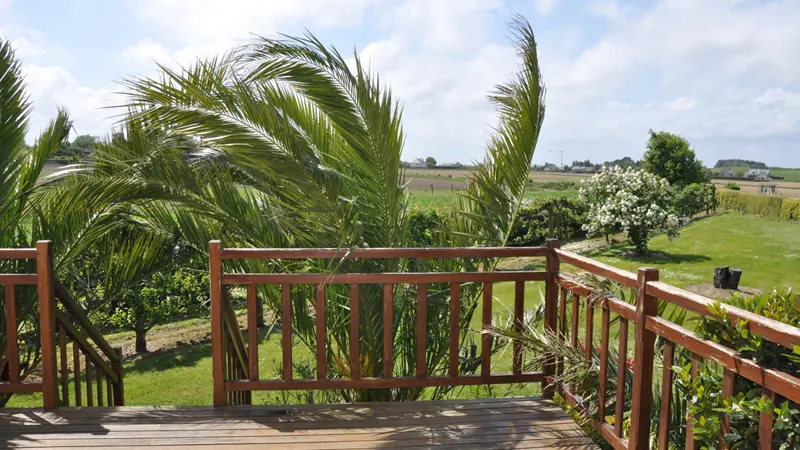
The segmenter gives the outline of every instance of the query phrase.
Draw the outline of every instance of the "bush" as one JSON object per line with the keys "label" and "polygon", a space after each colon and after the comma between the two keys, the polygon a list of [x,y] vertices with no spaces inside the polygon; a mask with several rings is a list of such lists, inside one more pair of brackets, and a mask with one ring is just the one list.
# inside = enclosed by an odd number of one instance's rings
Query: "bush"
{"label": "bush", "polygon": [[588,206],[582,202],[565,198],[556,199],[537,199],[526,201],[519,213],[517,219],[513,225],[508,245],[515,246],[542,246],[547,238],[557,238],[564,242],[585,238],[587,234],[581,229],[588,213]]}
{"label": "bush", "polygon": [[724,186],[726,190],[727,189],[732,190],[739,191],[742,189],[741,188],[739,184],[733,182],[729,182]]}
{"label": "bush", "polygon": [[676,207],[680,215],[687,217],[691,217],[702,212],[710,213],[711,211],[716,209],[717,204],[716,195],[716,187],[712,184],[700,184],[695,183],[687,186],[679,190],[676,196]]}
{"label": "bush", "polygon": [[768,218],[800,221],[800,199],[787,198],[776,196],[770,196],[754,194],[749,194],[733,191],[719,190],[717,194],[719,205],[724,209]]}
{"label": "bush", "polygon": [[[699,427],[702,433],[695,431],[701,446],[712,446],[720,429],[719,421],[711,411],[726,412],[731,419],[732,425],[731,433],[724,437],[731,448],[758,448],[759,415],[763,412],[772,414],[775,418],[774,431],[774,448],[786,449],[797,448],[800,437],[800,405],[783,399],[776,404],[766,401],[762,396],[760,386],[742,377],[737,378],[735,397],[723,400],[719,395],[722,377],[718,370],[705,366],[701,376],[695,380],[684,396],[692,399],[690,407],[695,427]],[[745,321],[731,321],[723,304],[718,303],[709,307],[714,318],[702,317],[697,330],[700,336],[714,341],[739,352],[742,357],[750,359],[762,366],[779,370],[795,377],[800,375],[800,346],[796,345],[792,351],[749,332]],[[769,293],[751,298],[734,296],[728,301],[731,305],[796,327],[800,325],[800,299],[791,291],[773,291]]]}

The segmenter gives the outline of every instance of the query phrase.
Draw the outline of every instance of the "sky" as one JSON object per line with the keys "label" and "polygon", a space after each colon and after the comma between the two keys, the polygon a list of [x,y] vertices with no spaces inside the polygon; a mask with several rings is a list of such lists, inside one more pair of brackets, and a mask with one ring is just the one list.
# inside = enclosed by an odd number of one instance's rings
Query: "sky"
{"label": "sky", "polygon": [[650,1],[589,0],[0,0],[0,37],[11,40],[23,65],[33,106],[30,141],[62,105],[70,111],[77,134],[107,135],[121,104],[119,81],[133,76],[157,76],[155,61],[174,67],[225,51],[259,36],[297,35],[307,29],[344,53],[356,51],[377,71],[404,107],[405,160],[433,155],[439,162],[470,162],[482,159],[496,116],[487,94],[517,69],[517,58],[509,42],[508,21],[515,12],[529,19],[537,39],[541,67],[547,88],[546,115],[534,161],[560,163],[562,150],[564,162],[589,159],[596,162],[643,155],[649,129],[678,133],[688,139],[700,158],[709,166],[721,158],[755,159],[773,166],[800,167],[800,7],[800,0],[672,0]]}

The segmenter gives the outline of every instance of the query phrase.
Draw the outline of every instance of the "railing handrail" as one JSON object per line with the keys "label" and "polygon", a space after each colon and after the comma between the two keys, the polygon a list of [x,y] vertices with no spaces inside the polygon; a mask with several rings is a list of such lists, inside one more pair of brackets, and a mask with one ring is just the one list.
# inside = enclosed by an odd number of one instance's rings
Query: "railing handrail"
{"label": "railing handrail", "polygon": [[[525,281],[543,281],[554,286],[555,278],[550,271],[535,270],[513,271],[482,271],[479,267],[469,272],[421,272],[355,273],[344,270],[331,273],[223,273],[222,261],[228,259],[321,259],[328,258],[351,259],[454,258],[546,257],[549,265],[554,260],[552,251],[547,247],[395,248],[340,249],[235,249],[223,248],[218,240],[209,243],[215,393],[213,402],[217,405],[250,401],[245,397],[254,390],[331,389],[374,389],[455,386],[525,382],[540,382],[547,386],[548,368],[541,372],[522,372],[521,346],[515,345],[512,373],[499,375],[491,371],[492,337],[485,333],[479,338],[480,354],[479,365],[480,375],[461,375],[458,369],[463,363],[460,320],[462,286],[469,283],[482,284],[483,292],[477,307],[482,314],[484,326],[490,326],[492,314],[492,283],[509,281],[515,282],[515,326],[522,327]],[[256,285],[278,285],[281,291],[282,317],[283,373],[280,380],[261,380],[258,376],[258,358],[254,315],[257,301]],[[316,285],[315,310],[317,377],[311,380],[297,380],[292,377],[291,324],[291,288],[296,285]],[[341,380],[327,375],[325,291],[329,285],[350,285],[350,336],[349,375]],[[414,376],[395,376],[394,368],[393,331],[394,285],[418,284],[415,331],[418,352]],[[361,377],[359,331],[357,324],[360,310],[358,285],[383,285],[379,320],[383,326],[384,345],[380,356],[383,370],[373,378]],[[430,375],[424,357],[427,330],[427,288],[429,284],[449,284],[450,317],[460,317],[447,328],[449,343],[449,362],[439,367],[446,372],[446,376]],[[246,285],[248,296],[248,333],[247,358],[242,358],[243,341],[231,336],[231,341],[223,341],[233,331],[239,332],[224,287],[230,285]],[[551,286],[547,292],[556,292]]]}
{"label": "railing handrail", "polygon": [[[638,276],[573,253],[556,249],[555,253],[561,261],[632,288],[636,293],[636,307],[613,297],[611,293],[594,291],[567,274],[559,273],[557,277],[562,288],[561,323],[561,337],[565,336],[566,291],[573,293],[573,309],[572,346],[577,345],[578,298],[583,297],[587,300],[585,349],[587,361],[593,360],[592,337],[593,308],[600,307],[603,315],[601,330],[599,403],[597,415],[589,418],[589,423],[617,450],[643,450],[649,448],[656,336],[664,339],[664,364],[661,396],[660,427],[656,434],[659,449],[667,449],[669,405],[672,394],[672,369],[677,344],[692,353],[691,376],[693,381],[698,375],[703,358],[721,364],[724,371],[721,397],[728,398],[735,394],[735,378],[740,375],[762,387],[762,396],[774,402],[778,396],[800,403],[800,378],[778,369],[762,366],[757,362],[741,355],[737,350],[698,336],[689,330],[657,315],[658,301],[663,301],[715,320],[723,320],[710,310],[711,305],[719,304],[733,323],[745,326],[750,332],[778,345],[791,349],[800,343],[800,328],[795,327],[658,281],[658,271],[654,269],[639,269]],[[617,408],[614,427],[607,423],[604,411],[606,396],[609,351],[608,345],[611,311],[622,317],[619,341],[621,355],[626,355],[627,323],[632,320],[636,328],[633,375],[630,441],[624,438],[622,424],[624,408],[624,384],[623,371],[618,371]],[[767,412],[762,412],[759,421],[759,445],[763,448],[772,448],[773,416]],[[690,418],[687,424],[687,449],[695,443],[692,423]],[[569,403],[577,406],[577,400],[568,389],[561,387]],[[722,434],[730,432],[731,423],[723,417]]]}
{"label": "railing handrail", "polygon": [[549,253],[548,247],[461,247],[457,248],[445,247],[429,247],[425,248],[283,248],[268,249],[250,248],[221,248],[221,259],[326,259],[330,258],[349,259],[384,259],[407,258],[445,258],[468,257],[484,258],[505,257],[546,257]]}
{"label": "railing handrail", "polygon": [[[14,339],[17,327],[15,285],[37,285],[42,361],[42,383],[21,383],[17,374],[10,375],[10,383],[4,383],[0,387],[4,393],[18,393],[43,392],[43,406],[47,408],[69,404],[68,372],[66,346],[69,338],[73,347],[73,366],[76,400],[76,405],[80,406],[80,377],[78,373],[81,353],[86,358],[87,405],[93,406],[91,378],[96,371],[97,403],[99,407],[102,402],[101,382],[104,377],[107,383],[107,405],[120,406],[124,403],[122,381],[121,349],[112,348],[88,318],[82,307],[76,302],[63,284],[55,277],[53,270],[51,241],[38,241],[36,248],[0,249],[0,259],[24,260],[29,259],[36,261],[36,274],[0,274],[0,284],[5,286],[5,312],[13,318],[7,324],[9,335]],[[16,343],[7,345],[10,373],[18,371],[18,349]],[[56,304],[63,306],[63,312]]]}

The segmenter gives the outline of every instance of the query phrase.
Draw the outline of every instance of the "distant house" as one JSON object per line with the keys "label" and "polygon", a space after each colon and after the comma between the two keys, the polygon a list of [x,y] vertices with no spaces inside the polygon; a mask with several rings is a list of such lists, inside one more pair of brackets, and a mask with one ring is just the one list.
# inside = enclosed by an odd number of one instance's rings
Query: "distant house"
{"label": "distant house", "polygon": [[755,180],[770,180],[770,169],[750,169],[745,173],[745,178]]}
{"label": "distant house", "polygon": [[436,168],[451,169],[456,168],[460,166],[456,163],[440,163],[442,164],[437,164]]}
{"label": "distant house", "polygon": [[409,167],[414,168],[427,168],[427,164],[424,158],[416,158],[415,160],[409,163]]}
{"label": "distant house", "polygon": [[571,168],[571,172],[574,173],[585,173],[590,171],[590,168],[583,166],[574,166]]}
{"label": "distant house", "polygon": [[721,176],[731,178],[729,177],[734,177],[734,170],[732,169],[723,169],[721,172]]}

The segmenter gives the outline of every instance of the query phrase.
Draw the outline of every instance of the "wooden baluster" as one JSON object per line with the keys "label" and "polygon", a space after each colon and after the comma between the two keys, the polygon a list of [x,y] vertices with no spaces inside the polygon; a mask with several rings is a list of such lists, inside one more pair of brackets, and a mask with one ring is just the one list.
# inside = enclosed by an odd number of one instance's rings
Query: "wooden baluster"
{"label": "wooden baluster", "polygon": [[316,288],[316,346],[317,372],[317,379],[324,380],[327,378],[326,365],[326,352],[327,348],[326,343],[326,312],[325,308],[326,296],[326,290],[324,285],[318,285]]}
{"label": "wooden baluster", "polygon": [[451,283],[451,293],[449,331],[449,377],[457,377],[459,373],[460,326],[461,298],[460,284],[456,283]]}
{"label": "wooden baluster", "polygon": [[351,312],[350,321],[350,371],[351,379],[357,380],[361,378],[360,367],[360,311],[359,288],[359,284],[350,284],[350,308]]}
{"label": "wooden baluster", "polygon": [[579,326],[580,304],[580,297],[576,294],[573,293],[572,300],[571,340],[571,345],[574,349],[578,347],[579,335]]}
{"label": "wooden baluster", "polygon": [[619,334],[618,332],[619,341],[619,345],[617,379],[616,403],[615,418],[615,434],[619,437],[623,437],[623,426],[625,406],[625,386],[627,370],[627,355],[628,333],[628,320],[620,317]]}
{"label": "wooden baluster", "polygon": [[7,356],[9,375],[9,383],[16,384],[20,382],[19,375],[19,353],[17,328],[16,305],[15,286],[12,284],[4,285],[4,294],[6,321],[7,352]]}
{"label": "wooden baluster", "polygon": [[106,402],[107,406],[116,406],[114,405],[113,396],[113,392],[112,379],[107,375],[105,376],[106,394]]}
{"label": "wooden baluster", "polygon": [[[759,450],[772,450],[773,446],[773,439],[774,417],[772,411],[760,412],[759,423]],[[776,393],[766,388],[762,388],[762,396],[774,404],[776,401]]]}
{"label": "wooden baluster", "polygon": [[662,378],[662,383],[661,402],[659,420],[659,429],[657,438],[658,442],[658,450],[668,450],[669,446],[669,425],[671,413],[672,389],[673,374],[672,367],[674,363],[674,343],[671,341],[666,341],[664,346],[663,357],[663,364],[664,366]]}
{"label": "wooden baluster", "polygon": [[384,377],[389,378],[393,377],[393,293],[393,284],[383,284],[383,355]]}
{"label": "wooden baluster", "polygon": [[282,337],[282,354],[283,380],[288,381],[292,380],[293,369],[292,354],[292,333],[291,320],[292,314],[291,291],[291,285],[287,284],[283,284],[281,288],[282,290],[282,306],[281,317],[282,323],[281,327]]}
{"label": "wooden baluster", "polygon": [[117,376],[118,382],[113,387],[113,406],[124,406],[124,386],[123,381],[122,358],[122,347],[115,347],[112,349],[115,353],[115,357],[111,364],[112,369]]}
{"label": "wooden baluster", "polygon": [[598,419],[601,423],[605,422],[605,413],[607,393],[608,361],[610,325],[610,311],[607,304],[601,305],[601,333],[600,358],[598,403]]}
{"label": "wooden baluster", "polygon": [[656,334],[646,328],[647,316],[656,316],[658,308],[658,299],[646,294],[646,287],[649,282],[658,281],[658,270],[650,268],[643,268],[638,271],[637,288],[637,296],[635,328],[634,377],[632,391],[631,422],[631,434],[629,444],[629,450],[649,450],[652,399],[653,395],[652,387],[655,344]]}
{"label": "wooden baluster", "polygon": [[[561,247],[560,242],[556,239],[548,239],[546,243],[549,250],[546,261],[548,276],[546,281],[545,298],[545,314],[544,327],[545,331],[555,333],[557,327],[558,289],[558,277],[560,270],[560,261],[555,251]],[[552,358],[544,364],[543,371],[545,376],[542,382],[542,395],[546,398],[551,398],[554,392],[554,388],[551,384],[553,375],[556,368],[556,361]]]}
{"label": "wooden baluster", "polygon": [[[515,288],[514,311],[514,328],[517,333],[521,333],[524,325],[524,305],[525,283],[522,281],[515,281]],[[513,373],[518,375],[522,373],[523,363],[523,346],[521,342],[516,339],[513,344]]]}
{"label": "wooden baluster", "polygon": [[99,364],[96,368],[95,374],[97,393],[97,406],[103,406],[103,395],[102,378],[101,370]]}
{"label": "wooden baluster", "polygon": [[61,397],[61,404],[64,406],[69,406],[69,369],[67,363],[67,353],[66,349],[67,341],[66,333],[63,326],[58,326],[58,334],[60,362]]}
{"label": "wooden baluster", "polygon": [[593,301],[587,298],[586,307],[586,324],[584,346],[585,360],[590,365],[592,364],[593,354],[593,341],[594,309]]}
{"label": "wooden baluster", "polygon": [[75,396],[75,406],[82,406],[82,393],[81,376],[80,378],[81,370],[80,351],[79,347],[78,342],[73,340],[72,344],[73,354],[73,372]]}
{"label": "wooden baluster", "polygon": [[[699,448],[699,444],[695,441],[694,436],[693,423],[692,425],[693,418],[690,412],[687,418],[686,442],[685,447],[686,450],[696,450]],[[692,382],[699,376],[699,372],[702,361],[701,356],[694,353],[692,353],[690,378]]]}
{"label": "wooden baluster", "polygon": [[[723,372],[722,395],[723,400],[729,399],[735,395],[735,389],[736,373],[725,368]],[[720,413],[721,433],[719,439],[719,449],[724,450],[728,448],[727,443],[724,438],[725,435],[730,433],[732,425],[730,419],[726,413]]]}
{"label": "wooden baluster", "polygon": [[250,283],[247,287],[247,307],[248,329],[248,350],[249,376],[250,381],[258,381],[259,377],[258,345],[259,341],[258,325],[258,305],[257,286]]}
{"label": "wooden baluster", "polygon": [[424,378],[427,373],[426,361],[427,339],[427,284],[421,283],[418,287],[417,310],[417,352],[416,373],[417,377]]}
{"label": "wooden baluster", "polygon": [[[485,331],[492,326],[492,309],[493,283],[483,283],[483,299],[482,312],[483,330]],[[491,376],[491,348],[492,336],[484,332],[481,336],[481,376]]]}
{"label": "wooden baluster", "polygon": [[210,241],[209,246],[209,273],[211,312],[212,344],[212,368],[213,390],[213,406],[224,406],[227,402],[225,383],[224,334],[224,316],[222,292],[222,272],[221,255],[222,249],[220,241]]}
{"label": "wooden baluster", "polygon": [[92,366],[90,358],[88,353],[84,353],[85,363],[85,371],[87,398],[87,406],[91,407],[94,406],[93,394],[92,379]]}
{"label": "wooden baluster", "polygon": [[57,406],[58,396],[58,386],[56,344],[55,313],[56,309],[54,291],[51,241],[38,241],[36,245],[37,253],[37,286],[39,302],[41,353],[43,407],[52,408]]}
{"label": "wooden baluster", "polygon": [[[566,345],[567,341],[567,337],[566,320],[567,316],[566,312],[567,290],[561,286],[560,290],[559,303],[559,340]],[[560,375],[564,374],[564,358],[559,358],[557,364],[556,373]],[[563,392],[563,386],[559,382],[558,387],[559,392]]]}

